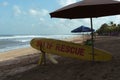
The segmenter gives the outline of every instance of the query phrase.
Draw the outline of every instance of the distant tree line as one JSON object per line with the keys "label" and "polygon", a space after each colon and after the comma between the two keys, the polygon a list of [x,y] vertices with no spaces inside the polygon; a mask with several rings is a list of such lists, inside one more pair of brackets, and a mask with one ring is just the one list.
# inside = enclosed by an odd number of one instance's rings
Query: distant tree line
{"label": "distant tree line", "polygon": [[112,22],[108,23],[109,24],[106,23],[102,24],[100,28],[97,30],[95,31],[99,34],[98,35],[111,36],[116,36],[120,35],[120,24],[116,24]]}

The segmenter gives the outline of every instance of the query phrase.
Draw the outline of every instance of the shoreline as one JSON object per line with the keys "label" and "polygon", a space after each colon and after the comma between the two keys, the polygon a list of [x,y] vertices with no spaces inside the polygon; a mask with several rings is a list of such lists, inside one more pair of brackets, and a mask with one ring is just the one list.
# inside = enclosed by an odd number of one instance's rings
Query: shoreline
{"label": "shoreline", "polygon": [[[4,61],[17,59],[17,57],[25,56],[35,54],[37,54],[41,52],[35,49],[30,46],[31,47],[20,48],[7,51],[3,52],[0,52],[0,62]],[[66,38],[62,40],[66,41],[75,42],[74,40],[78,40],[79,34],[78,36]],[[80,40],[81,38],[80,36],[79,42],[83,42]]]}
{"label": "shoreline", "polygon": [[[94,64],[96,65],[92,65],[90,61],[84,61],[72,59],[71,58],[59,57],[57,59],[59,63],[60,64],[54,65],[47,60],[48,64],[47,66],[38,66],[37,64],[39,59],[39,55],[38,52],[40,52],[30,47],[30,48],[21,49],[16,52],[16,50],[11,51],[12,53],[16,53],[14,56],[16,57],[12,60],[13,59],[5,60],[8,62],[1,61],[0,60],[0,77],[4,79],[2,80],[8,80],[6,79],[14,80],[18,79],[23,80],[21,79],[25,80],[29,79],[30,80],[39,80],[39,78],[45,79],[48,78],[48,80],[55,80],[59,79],[59,80],[63,77],[65,77],[66,80],[75,80],[77,79],[73,79],[72,76],[75,76],[79,78],[77,80],[83,79],[81,80],[86,80],[89,78],[90,80],[93,79],[104,80],[109,79],[113,80],[116,78],[119,80],[120,78],[119,79],[120,74],[119,76],[120,57],[119,53],[120,48],[120,44],[117,43],[120,43],[120,37],[97,37],[95,41],[95,47],[108,51],[113,55],[113,59],[111,61],[107,62],[99,62]],[[75,42],[79,41],[79,37],[77,38],[73,38],[75,39],[69,38],[72,39],[68,41],[75,40],[72,42],[77,41]],[[18,56],[18,57],[15,55],[20,55],[21,53],[22,51],[23,56]],[[53,74],[55,76],[55,79],[52,78]],[[65,76],[64,76],[61,75],[65,73],[66,72]],[[58,74],[62,76],[62,77],[56,75],[57,74]],[[6,57],[9,57],[7,54]],[[35,76],[36,77],[31,77],[31,76]],[[2,62],[4,63],[2,64],[1,62]],[[51,69],[49,68],[50,66],[51,68]],[[81,77],[79,76],[80,74],[81,76]],[[117,75],[117,77],[114,76]],[[90,73],[92,74],[87,74]],[[93,75],[95,74],[96,76]],[[39,76],[42,75],[44,76]],[[37,70],[37,74],[36,72]],[[52,74],[50,74],[51,72]],[[1,57],[2,59],[2,56]],[[53,69],[55,70],[52,70]],[[47,72],[44,72],[45,71]],[[47,75],[48,74],[50,75]]]}
{"label": "shoreline", "polygon": [[[39,56],[40,56],[39,53],[41,53],[41,52],[31,47],[26,47],[28,48],[21,48],[7,51],[3,52],[0,53],[0,77],[4,79],[5,78],[7,77],[5,76],[13,75],[19,73],[24,72],[37,66],[38,66]],[[75,39],[77,43],[79,41],[79,44],[82,40],[80,36],[78,35],[79,36],[71,37],[63,39],[63,40],[72,42],[76,42],[74,41]],[[78,38],[78,37],[80,38],[79,39]]]}
{"label": "shoreline", "polygon": [[28,48],[23,48],[15,49],[3,52],[0,53],[0,62],[6,60],[14,59],[14,58],[18,57],[32,54],[37,53],[38,53],[38,50],[34,49],[31,47],[26,47]]}

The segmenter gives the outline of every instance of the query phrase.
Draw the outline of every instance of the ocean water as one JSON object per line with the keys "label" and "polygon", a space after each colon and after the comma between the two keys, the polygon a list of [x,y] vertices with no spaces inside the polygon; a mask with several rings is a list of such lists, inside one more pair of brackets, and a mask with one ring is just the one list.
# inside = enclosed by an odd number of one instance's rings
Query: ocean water
{"label": "ocean water", "polygon": [[0,52],[3,52],[15,49],[29,47],[30,45],[30,41],[34,38],[49,38],[58,39],[62,39],[76,36],[78,35],[0,35]]}

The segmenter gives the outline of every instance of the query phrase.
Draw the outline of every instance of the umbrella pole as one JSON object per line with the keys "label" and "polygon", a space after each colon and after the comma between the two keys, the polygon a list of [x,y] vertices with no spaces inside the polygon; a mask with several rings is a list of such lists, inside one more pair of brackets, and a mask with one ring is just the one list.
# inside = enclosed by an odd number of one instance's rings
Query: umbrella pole
{"label": "umbrella pole", "polygon": [[92,18],[90,18],[91,25],[92,35],[91,33],[92,45],[92,59],[94,63],[94,38],[93,33],[94,35],[93,30],[93,25]]}
{"label": "umbrella pole", "polygon": [[83,33],[83,44],[84,42],[84,31]]}

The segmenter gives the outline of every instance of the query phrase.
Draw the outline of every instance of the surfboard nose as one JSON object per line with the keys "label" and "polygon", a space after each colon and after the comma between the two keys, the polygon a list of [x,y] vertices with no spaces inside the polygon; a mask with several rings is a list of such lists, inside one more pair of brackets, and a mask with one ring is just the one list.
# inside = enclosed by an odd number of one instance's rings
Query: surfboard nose
{"label": "surfboard nose", "polygon": [[33,38],[30,42],[31,47],[34,43],[35,42],[35,38]]}

